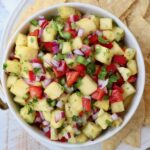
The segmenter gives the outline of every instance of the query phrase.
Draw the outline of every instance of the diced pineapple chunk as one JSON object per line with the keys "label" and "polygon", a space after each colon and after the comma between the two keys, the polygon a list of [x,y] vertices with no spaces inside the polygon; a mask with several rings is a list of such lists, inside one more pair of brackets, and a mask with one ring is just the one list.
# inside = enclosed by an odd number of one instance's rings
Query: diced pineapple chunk
{"label": "diced pineapple chunk", "polygon": [[130,60],[127,62],[127,66],[130,70],[132,75],[138,74],[137,73],[137,64],[135,60]]}
{"label": "diced pineapple chunk", "polygon": [[126,59],[130,60],[134,58],[136,53],[135,49],[129,48],[128,47],[125,51],[124,57],[125,55]]}
{"label": "diced pineapple chunk", "polygon": [[100,18],[100,29],[103,30],[111,30],[113,26],[112,19],[110,18]]}
{"label": "diced pineapple chunk", "polygon": [[51,140],[58,140],[58,136],[57,129],[53,128],[51,128]]}
{"label": "diced pineapple chunk", "polygon": [[111,122],[112,124],[112,120],[111,115],[106,112],[105,112],[98,116],[97,120],[96,118],[96,123],[101,126],[102,129],[106,129],[110,124]]}
{"label": "diced pineapple chunk", "polygon": [[113,30],[113,31],[115,38],[116,41],[120,41],[124,36],[124,30],[123,29],[118,27],[114,27]]}
{"label": "diced pineapple chunk", "polygon": [[38,51],[39,50],[30,47],[22,46],[16,46],[15,51],[15,56],[23,60],[32,60],[32,59],[37,57]]}
{"label": "diced pineapple chunk", "polygon": [[64,122],[65,118],[62,117],[60,120],[57,120],[57,116],[60,115],[61,115],[62,111],[58,110],[54,110],[51,115],[51,119],[50,124],[51,122],[51,128],[52,126],[55,130],[56,129],[62,126],[63,122]]}
{"label": "diced pineapple chunk", "polygon": [[71,118],[73,115],[71,109],[70,103],[66,103],[65,106],[65,113],[67,118]]}
{"label": "diced pineapple chunk", "polygon": [[66,58],[64,59],[67,65],[73,64],[72,65],[76,63],[75,61],[75,57],[71,57],[73,58]]}
{"label": "diced pineapple chunk", "polygon": [[96,31],[97,27],[96,26],[95,21],[91,20],[93,19],[86,18],[84,18],[76,22],[77,27],[84,30],[84,34],[83,32],[84,36],[86,36],[92,32]]}
{"label": "diced pineapple chunk", "polygon": [[10,92],[19,97],[23,98],[24,96],[25,95],[26,95],[29,90],[29,86],[25,83],[23,79],[19,79],[15,82],[16,83],[12,85],[10,91]]}
{"label": "diced pineapple chunk", "polygon": [[109,30],[104,30],[103,32],[103,36],[107,38],[109,41],[113,41],[115,38],[114,32]]}
{"label": "diced pineapple chunk", "polygon": [[94,103],[94,107],[95,106],[98,108],[102,109],[106,111],[108,111],[109,107],[109,100],[103,100],[101,101],[97,101]]}
{"label": "diced pineapple chunk", "polygon": [[110,50],[108,48],[98,45],[96,45],[96,50],[95,59],[101,62],[102,63],[107,64],[107,65],[111,63],[112,58],[112,54]]}
{"label": "diced pineapple chunk", "polygon": [[53,57],[54,56],[50,53],[48,53],[43,56],[43,61],[44,67],[46,67],[47,68],[51,66],[50,62],[52,61]]}
{"label": "diced pineapple chunk", "polygon": [[74,15],[76,12],[75,8],[64,6],[63,7],[59,7],[58,10],[58,12],[61,18],[66,19],[71,15]]}
{"label": "diced pineapple chunk", "polygon": [[113,121],[112,126],[114,127],[118,127],[122,124],[123,120],[119,117],[118,119]]}
{"label": "diced pineapple chunk", "polygon": [[12,87],[10,86],[13,86],[17,80],[19,78],[16,76],[10,75],[9,77],[8,75],[7,82],[7,87],[10,88]]}
{"label": "diced pineapple chunk", "polygon": [[72,48],[75,49],[80,49],[81,48],[83,44],[82,43],[82,39],[79,37],[77,37],[73,39],[72,44]]}
{"label": "diced pineapple chunk", "polygon": [[26,105],[20,109],[20,116],[28,123],[32,124],[34,122],[36,114],[35,111],[32,110],[29,105]]}
{"label": "diced pineapple chunk", "polygon": [[111,104],[111,109],[113,113],[117,113],[122,112],[125,110],[124,107],[123,101],[118,101],[120,102],[115,102]]}
{"label": "diced pineapple chunk", "polygon": [[16,43],[15,41],[16,45],[21,46],[27,46],[27,36],[21,33],[19,33],[16,38]]}
{"label": "diced pineapple chunk", "polygon": [[37,101],[35,104],[34,102],[32,106],[34,110],[39,111],[51,111],[49,109],[50,107],[46,99],[41,99],[43,100]]}
{"label": "diced pineapple chunk", "polygon": [[114,41],[112,44],[113,44],[113,48],[112,46],[111,50],[114,56],[115,55],[123,55],[124,53],[124,52],[118,44]]}
{"label": "diced pineapple chunk", "polygon": [[62,86],[56,82],[52,82],[45,90],[44,92],[48,95],[48,97],[52,99],[52,100],[56,99],[62,94],[64,90]]}
{"label": "diced pineapple chunk", "polygon": [[76,135],[76,139],[77,143],[83,143],[87,141],[88,139],[83,133],[81,134],[77,136]]}
{"label": "diced pineapple chunk", "polygon": [[95,90],[96,92],[97,87],[97,83],[96,85],[95,81],[92,80],[90,76],[86,75],[86,77],[85,75],[83,79],[82,77],[81,83],[78,88],[81,92],[82,93],[85,95],[89,95],[93,93]]}
{"label": "diced pineapple chunk", "polygon": [[55,29],[48,25],[47,25],[43,31],[42,37],[42,41],[45,42],[49,42],[55,40],[55,35],[56,37],[57,31]]}
{"label": "diced pineapple chunk", "polygon": [[62,53],[62,54],[66,54],[71,52],[72,50],[71,43],[69,42],[63,42]]}
{"label": "diced pineapple chunk", "polygon": [[51,118],[51,112],[49,111],[42,111],[42,113],[46,121],[50,122]]}
{"label": "diced pineapple chunk", "polygon": [[22,61],[21,66],[21,76],[25,78],[29,78],[28,72],[31,70],[33,70],[31,63],[27,61]]}
{"label": "diced pineapple chunk", "polygon": [[14,97],[14,101],[19,104],[23,106],[27,104],[26,100],[24,98],[20,97],[16,97],[18,96]]}
{"label": "diced pineapple chunk", "polygon": [[70,105],[70,109],[73,115],[74,115],[78,116],[79,114],[82,110],[82,97],[76,93],[72,93],[74,94],[70,95],[69,100],[68,100]]}
{"label": "diced pineapple chunk", "polygon": [[39,49],[38,40],[36,36],[27,36],[27,46],[35,49]]}
{"label": "diced pineapple chunk", "polygon": [[123,92],[123,97],[124,99],[130,95],[134,94],[136,92],[135,88],[130,84],[131,83],[125,82],[122,86],[124,93]]}
{"label": "diced pineapple chunk", "polygon": [[20,68],[21,70],[20,62],[16,60],[7,60],[6,63],[6,70],[5,68],[6,72],[12,73],[19,74],[20,74]]}
{"label": "diced pineapple chunk", "polygon": [[122,67],[118,67],[118,70],[121,75],[126,82],[131,75],[131,72],[128,68]]}
{"label": "diced pineapple chunk", "polygon": [[102,129],[101,127],[92,122],[88,122],[85,127],[84,126],[83,132],[88,138],[93,139],[94,139],[101,133]]}
{"label": "diced pineapple chunk", "polygon": [[90,15],[90,19],[94,22],[97,28],[98,29],[100,25],[99,17],[97,17],[94,15]]}

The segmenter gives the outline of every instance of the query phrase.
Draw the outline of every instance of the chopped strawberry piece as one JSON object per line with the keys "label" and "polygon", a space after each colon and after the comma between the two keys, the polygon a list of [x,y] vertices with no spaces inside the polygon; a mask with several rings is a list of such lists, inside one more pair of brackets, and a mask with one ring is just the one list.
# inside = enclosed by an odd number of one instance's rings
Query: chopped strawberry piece
{"label": "chopped strawberry piece", "polygon": [[127,61],[125,57],[122,55],[115,55],[113,58],[113,62],[123,66],[126,65]]}
{"label": "chopped strawberry piece", "polygon": [[97,34],[92,34],[94,35],[90,35],[89,38],[89,43],[92,44],[97,44],[98,42],[98,38]]}
{"label": "chopped strawberry piece", "polygon": [[102,99],[105,94],[104,90],[99,88],[92,94],[92,98],[96,100],[102,100]]}
{"label": "chopped strawberry piece", "polygon": [[84,65],[80,64],[76,66],[76,70],[79,74],[81,77],[85,76],[86,67]]}
{"label": "chopped strawberry piece", "polygon": [[111,64],[107,66],[106,69],[108,73],[111,72],[111,73],[115,73],[117,70],[117,68],[115,64]]}
{"label": "chopped strawberry piece", "polygon": [[100,43],[100,45],[101,45],[109,49],[110,49],[114,46],[113,45],[111,42],[106,44]]}
{"label": "chopped strawberry piece", "polygon": [[132,75],[134,76],[130,76],[128,79],[128,82],[131,83],[135,83],[137,79],[137,75]]}
{"label": "chopped strawberry piece", "polygon": [[43,28],[43,29],[50,23],[46,20],[41,24],[41,28]]}
{"label": "chopped strawberry piece", "polygon": [[34,30],[34,31],[29,33],[29,36],[38,36],[39,34],[39,29],[38,29]]}
{"label": "chopped strawberry piece", "polygon": [[31,63],[37,63],[41,64],[42,62],[43,61],[39,58],[33,58],[31,61]]}
{"label": "chopped strawberry piece", "polygon": [[50,140],[51,136],[51,131],[50,130],[46,132],[45,134],[46,138],[47,136]]}
{"label": "chopped strawberry piece", "polygon": [[68,31],[71,35],[73,39],[74,38],[77,36],[77,31],[73,29],[69,29]]}
{"label": "chopped strawberry piece", "polygon": [[36,86],[30,86],[29,89],[30,94],[31,98],[36,98],[34,97],[41,99],[43,94],[42,87]]}
{"label": "chopped strawberry piece", "polygon": [[91,100],[88,98],[83,97],[82,99],[82,103],[83,109],[84,111],[89,112],[91,111]]}
{"label": "chopped strawberry piece", "polygon": [[33,71],[29,71],[28,73],[30,81],[33,82],[31,81],[35,81],[36,77],[35,73]]}

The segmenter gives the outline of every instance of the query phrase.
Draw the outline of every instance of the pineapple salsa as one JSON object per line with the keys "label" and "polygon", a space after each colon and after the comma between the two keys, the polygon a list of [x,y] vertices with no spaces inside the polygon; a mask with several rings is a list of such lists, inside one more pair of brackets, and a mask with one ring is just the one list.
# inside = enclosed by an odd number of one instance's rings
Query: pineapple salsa
{"label": "pineapple salsa", "polygon": [[27,34],[19,33],[16,39],[14,49],[3,66],[7,75],[7,87],[13,96],[13,101],[18,104],[20,111],[20,116],[28,123],[39,128],[50,140],[63,142],[76,143],[81,143],[95,139],[108,129],[117,127],[122,124],[124,113],[127,109],[126,102],[130,97],[130,102],[133,96],[136,91],[135,87],[137,76],[137,64],[135,58],[136,52],[134,49],[126,47],[124,40],[124,30],[116,25],[111,18],[105,18],[91,14],[84,14],[74,8],[68,7],[59,7],[57,15],[48,17],[40,16],[30,22]]}

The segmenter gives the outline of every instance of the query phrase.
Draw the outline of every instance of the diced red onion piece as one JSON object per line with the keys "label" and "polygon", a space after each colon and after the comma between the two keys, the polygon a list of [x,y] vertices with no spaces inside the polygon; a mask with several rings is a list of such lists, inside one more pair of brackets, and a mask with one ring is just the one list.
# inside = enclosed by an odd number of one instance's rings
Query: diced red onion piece
{"label": "diced red onion piece", "polygon": [[59,71],[64,71],[65,63],[62,63],[61,66],[60,66],[56,69]]}
{"label": "diced red onion piece", "polygon": [[106,87],[106,85],[107,85],[109,80],[107,79],[105,80],[98,80],[98,84],[101,89],[104,89],[102,88]]}
{"label": "diced red onion piece", "polygon": [[39,20],[43,20],[44,19],[45,21],[45,17],[43,16],[39,16],[39,18],[38,16]]}
{"label": "diced red onion piece", "polygon": [[117,114],[115,114],[115,113],[111,115],[112,120],[117,120],[119,118]]}
{"label": "diced red onion piece", "polygon": [[69,54],[70,53],[66,54],[66,58],[72,58],[73,56],[71,53]]}
{"label": "diced red onion piece", "polygon": [[50,127],[47,126],[43,128],[44,133],[48,132],[49,130],[50,132]]}
{"label": "diced red onion piece", "polygon": [[40,39],[43,33],[43,29],[42,28],[39,30],[39,34],[38,36]]}
{"label": "diced red onion piece", "polygon": [[83,36],[84,30],[83,29],[79,29],[78,32],[78,36],[81,37]]}
{"label": "diced red onion piece", "polygon": [[68,132],[69,133],[65,133],[64,136],[66,139],[70,139],[71,137],[70,133]]}
{"label": "diced red onion piece", "polygon": [[44,23],[42,22],[45,22],[45,19],[41,19],[37,22],[39,22],[39,26],[40,26]]}
{"label": "diced red onion piece", "polygon": [[28,79],[24,78],[24,81],[29,85],[30,85],[34,86],[35,84],[35,82],[33,82]]}
{"label": "diced red onion piece", "polygon": [[96,120],[98,116],[98,112],[92,115],[93,120]]}
{"label": "diced red onion piece", "polygon": [[43,87],[45,88],[50,84],[52,80],[50,79],[45,79],[42,83]]}
{"label": "diced red onion piece", "polygon": [[57,45],[53,47],[52,46],[52,50],[53,54],[57,54],[59,51],[59,46]]}
{"label": "diced red onion piece", "polygon": [[59,100],[56,105],[58,108],[62,108],[63,106],[63,102],[60,100]]}
{"label": "diced red onion piece", "polygon": [[103,89],[106,94],[108,93],[107,87],[104,87]]}
{"label": "diced red onion piece", "polygon": [[74,22],[74,15],[70,15],[70,21],[73,22]]}
{"label": "diced red onion piece", "polygon": [[58,122],[65,117],[65,114],[62,110],[61,112],[57,112],[55,116],[55,122],[57,123]]}
{"label": "diced red onion piece", "polygon": [[42,68],[42,65],[39,63],[32,63],[32,67],[35,68]]}
{"label": "diced red onion piece", "polygon": [[48,126],[49,124],[49,122],[45,120],[41,123],[45,126]]}
{"label": "diced red onion piece", "polygon": [[40,117],[36,117],[35,122],[35,123],[39,123],[43,121],[42,120]]}
{"label": "diced red onion piece", "polygon": [[98,36],[102,35],[102,31],[98,30],[97,29],[96,33]]}
{"label": "diced red onion piece", "polygon": [[59,62],[58,61],[53,59],[51,62],[51,64],[55,67],[59,67]]}
{"label": "diced red onion piece", "polygon": [[66,91],[67,93],[71,93],[74,89],[73,87],[69,87],[65,84]]}
{"label": "diced red onion piece", "polygon": [[42,112],[39,112],[41,119],[44,120],[45,119]]}
{"label": "diced red onion piece", "polygon": [[83,57],[84,53],[78,49],[76,49],[75,51],[74,49],[74,54],[81,55],[82,55]]}

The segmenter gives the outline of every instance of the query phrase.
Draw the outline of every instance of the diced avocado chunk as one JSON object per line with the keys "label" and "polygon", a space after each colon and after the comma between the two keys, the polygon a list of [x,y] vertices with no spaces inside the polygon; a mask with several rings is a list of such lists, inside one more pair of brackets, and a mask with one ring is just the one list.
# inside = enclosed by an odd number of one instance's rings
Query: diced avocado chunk
{"label": "diced avocado chunk", "polygon": [[105,112],[101,113],[100,114],[96,120],[96,123],[101,126],[102,129],[106,129],[107,127],[111,125],[112,121],[111,115],[109,113]]}
{"label": "diced avocado chunk", "polygon": [[17,76],[11,75],[9,77],[8,75],[7,82],[7,87],[10,88],[14,85],[18,78]]}
{"label": "diced avocado chunk", "polygon": [[72,93],[74,94],[70,95],[69,100],[68,100],[70,105],[70,109],[73,115],[78,116],[79,114],[82,110],[82,97],[76,93]]}
{"label": "diced avocado chunk", "polygon": [[98,45],[96,45],[96,50],[95,59],[101,62],[102,63],[107,64],[107,65],[111,63],[112,58],[112,54],[110,50],[108,48]]}
{"label": "diced avocado chunk", "polygon": [[57,30],[49,25],[47,25],[43,31],[42,37],[42,41],[45,42],[49,42],[55,40],[55,37],[57,33]]}
{"label": "diced avocado chunk", "polygon": [[109,100],[103,100],[101,101],[96,101],[94,104],[95,107],[102,109],[106,111],[108,111],[109,107]]}
{"label": "diced avocado chunk", "polygon": [[43,100],[40,100],[35,103],[33,103],[32,108],[37,111],[51,111],[49,110],[50,108],[50,107],[46,99],[41,99]]}
{"label": "diced avocado chunk", "polygon": [[77,143],[83,143],[87,141],[88,140],[87,136],[84,135],[86,134],[81,133],[83,134],[81,134],[77,136],[76,135],[76,139]]}
{"label": "diced avocado chunk", "polygon": [[71,15],[74,15],[76,12],[75,8],[64,6],[60,7],[58,9],[58,14],[59,14],[61,18],[66,19]]}
{"label": "diced avocado chunk", "polygon": [[82,43],[82,39],[79,37],[77,37],[73,39],[72,42],[72,48],[75,49],[80,49],[81,48],[83,44]]}
{"label": "diced avocado chunk", "polygon": [[47,67],[45,68],[51,67],[51,64],[48,62],[51,62],[53,58],[53,55],[50,53],[48,53],[44,55],[43,57],[43,61],[44,67]]}
{"label": "diced avocado chunk", "polygon": [[100,29],[103,30],[112,30],[113,24],[113,23],[111,18],[100,18]]}
{"label": "diced avocado chunk", "polygon": [[123,55],[124,53],[124,52],[119,45],[119,44],[114,41],[112,44],[113,44],[113,47],[111,49],[112,54],[115,55]]}
{"label": "diced avocado chunk", "polygon": [[113,127],[118,127],[122,124],[123,120],[119,117],[118,119],[113,121],[112,126]]}
{"label": "diced avocado chunk", "polygon": [[121,75],[126,82],[131,75],[131,72],[128,68],[122,67],[118,67],[118,70]]}
{"label": "diced avocado chunk", "polygon": [[5,64],[6,64],[6,66],[5,71],[10,73],[14,73],[18,75],[19,73],[20,75],[20,68],[21,70],[20,62],[16,60],[7,60]]}
{"label": "diced avocado chunk", "polygon": [[77,27],[81,29],[83,29],[84,33],[83,31],[84,36],[86,36],[92,32],[96,31],[97,28],[95,23],[92,19],[86,18],[82,18],[84,19],[80,19],[80,20],[76,22]]}
{"label": "diced avocado chunk", "polygon": [[94,139],[101,133],[102,129],[101,127],[92,122],[88,122],[85,127],[84,126],[83,132],[88,138],[93,139]]}
{"label": "diced avocado chunk", "polygon": [[132,75],[133,75],[137,74],[138,70],[137,72],[137,64],[135,60],[130,60],[127,62],[127,66],[129,70],[130,69]]}
{"label": "diced avocado chunk", "polygon": [[38,41],[38,37],[36,36],[27,36],[27,46],[35,49],[39,49]]}
{"label": "diced avocado chunk", "polygon": [[35,111],[32,110],[29,105],[26,105],[20,109],[20,114],[21,116],[27,123],[32,124],[34,122],[36,114]]}
{"label": "diced avocado chunk", "polygon": [[129,96],[130,95],[134,94],[136,91],[134,87],[132,86],[134,85],[129,84],[131,83],[125,82],[122,86],[124,93],[123,94],[123,98],[125,98]]}
{"label": "diced avocado chunk", "polygon": [[51,122],[50,120],[51,126],[52,127],[55,129],[56,129],[62,126],[63,122],[64,122],[65,118],[62,117],[62,118],[58,120],[56,119],[58,115],[61,115],[62,111],[60,110],[54,110],[53,112],[52,110],[51,118]]}
{"label": "diced avocado chunk", "polygon": [[85,95],[91,95],[95,90],[96,92],[97,87],[97,83],[96,85],[95,81],[93,81],[91,77],[87,75],[85,76],[81,79],[81,82],[79,86],[78,85],[78,89],[82,92],[81,93]]}
{"label": "diced avocado chunk", "polygon": [[42,113],[46,121],[50,122],[51,118],[51,112],[49,111],[42,111]]}
{"label": "diced avocado chunk", "polygon": [[71,110],[71,106],[70,103],[66,103],[65,106],[65,114],[67,118],[71,118],[73,115]]}
{"label": "diced avocado chunk", "polygon": [[71,43],[69,42],[63,42],[62,53],[62,54],[66,54],[71,52],[72,50]]}
{"label": "diced avocado chunk", "polygon": [[19,79],[11,86],[10,91],[10,92],[19,97],[24,97],[24,95],[26,95],[29,90],[29,86],[27,85],[23,79]]}
{"label": "diced avocado chunk", "polygon": [[125,110],[124,107],[123,101],[118,101],[120,102],[115,102],[111,104],[111,109],[113,113],[117,113],[122,112]]}
{"label": "diced avocado chunk", "polygon": [[115,36],[113,31],[109,30],[104,30],[103,32],[103,36],[107,38],[107,40],[112,41],[115,39]]}
{"label": "diced avocado chunk", "polygon": [[19,33],[16,38],[16,42],[15,40],[16,45],[23,46],[27,46],[27,36],[21,33]]}
{"label": "diced avocado chunk", "polygon": [[113,34],[114,32],[115,39],[117,42],[121,40],[124,36],[124,30],[122,28],[118,27],[114,27],[113,30]]}
{"label": "diced avocado chunk", "polygon": [[135,49],[129,48],[128,47],[125,51],[124,57],[125,55],[126,59],[130,60],[134,58],[136,53]]}
{"label": "diced avocado chunk", "polygon": [[60,84],[56,82],[52,82],[52,83],[48,85],[48,86],[45,90],[44,92],[48,95],[49,98],[53,100],[59,98],[57,97],[61,97],[59,96],[63,93],[64,89]]}
{"label": "diced avocado chunk", "polygon": [[32,59],[37,57],[38,51],[39,50],[30,47],[22,46],[16,46],[15,51],[15,56],[23,60],[32,60]]}
{"label": "diced avocado chunk", "polygon": [[18,96],[14,97],[14,101],[19,104],[23,106],[27,104],[26,100],[22,97],[16,97]]}
{"label": "diced avocado chunk", "polygon": [[32,70],[33,70],[31,63],[27,61],[22,61],[21,64],[21,76],[25,78],[29,78],[28,72]]}

